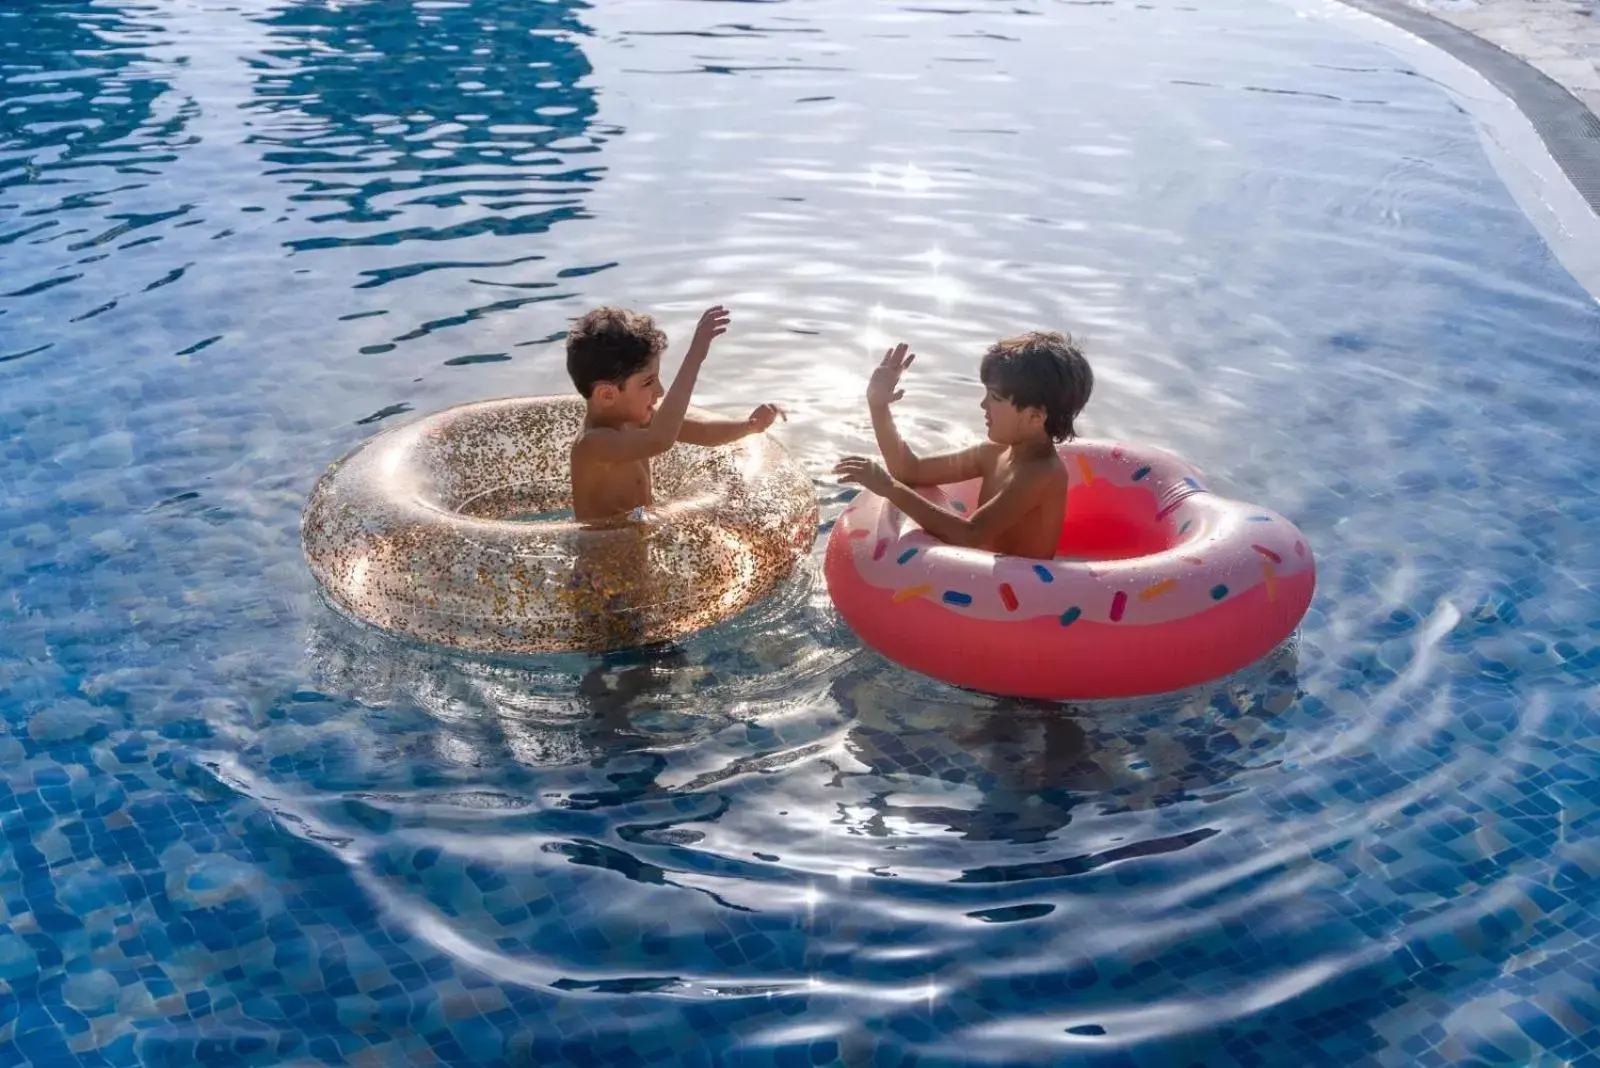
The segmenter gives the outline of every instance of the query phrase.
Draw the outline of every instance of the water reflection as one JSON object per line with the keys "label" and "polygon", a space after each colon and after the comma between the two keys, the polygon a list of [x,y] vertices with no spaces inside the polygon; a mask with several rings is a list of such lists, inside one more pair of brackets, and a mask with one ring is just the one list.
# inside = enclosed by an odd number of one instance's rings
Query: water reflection
{"label": "water reflection", "polygon": [[[583,82],[593,71],[578,41],[587,32],[578,15],[588,4],[574,2],[504,5],[489,12],[471,4],[368,5],[357,19],[333,5],[293,4],[265,18],[274,42],[256,62],[257,130],[250,142],[264,146],[271,173],[302,190],[290,199],[316,212],[315,222],[339,224],[337,234],[294,240],[290,247],[307,249],[463,238],[484,234],[523,236],[540,233],[561,219],[581,216],[581,196],[599,176],[592,157],[615,131],[597,125],[594,94]],[[437,267],[419,263],[406,270],[371,273],[373,285]]]}
{"label": "water reflection", "polygon": [[608,263],[549,264],[548,249],[527,244],[565,221],[587,218],[586,198],[605,172],[598,153],[622,129],[599,122],[581,1],[496,5],[458,3],[362,5],[355,13],[330,5],[297,2],[261,18],[271,40],[255,60],[250,144],[261,150],[262,173],[293,188],[287,212],[311,225],[297,228],[283,243],[297,253],[339,253],[358,290],[412,283],[355,313],[355,317],[401,310],[408,316],[360,349],[372,356],[450,328],[477,327],[470,349],[449,352],[448,367],[508,361],[515,347],[546,344],[561,335],[562,318],[547,316],[515,338],[484,337],[483,319],[573,296],[572,280],[612,265]]}
{"label": "water reflection", "polygon": [[184,123],[199,107],[190,99],[163,107],[162,98],[171,88],[160,67],[138,46],[159,41],[161,26],[141,10],[104,7],[89,15],[65,5],[19,5],[0,10],[0,38],[6,39],[4,97],[0,102],[0,164],[0,190],[37,182],[50,173],[92,166],[111,166],[124,175],[153,175],[155,165],[173,162]]}
{"label": "water reflection", "polygon": [[632,729],[630,714],[646,698],[665,694],[672,689],[672,668],[686,669],[681,653],[661,667],[627,655],[586,664],[578,657],[534,663],[471,658],[401,641],[324,610],[310,628],[308,651],[312,676],[321,690],[348,695],[374,709],[418,709],[433,722],[407,720],[404,729],[435,750],[434,757],[455,762],[464,747],[473,753],[473,764],[508,762],[534,767],[581,762],[643,739]]}
{"label": "water reflection", "polygon": [[[67,6],[27,4],[0,8],[0,39],[7,43],[0,60],[0,302],[0,317],[26,309],[40,322],[50,307],[69,325],[87,323],[116,308],[121,298],[83,281],[93,264],[118,251],[160,240],[167,224],[188,214],[194,203],[176,204],[150,186],[193,140],[185,129],[200,111],[195,100],[174,96],[168,70],[144,50],[160,42],[163,26],[150,10],[105,7],[88,14]],[[0,364],[44,354],[62,339],[46,331],[19,331],[0,343]],[[151,275],[149,289],[165,284]]]}
{"label": "water reflection", "polygon": [[[1298,641],[1290,641],[1260,663],[1227,680],[1153,701],[1076,706],[993,698],[928,686],[910,692],[905,674],[870,667],[851,670],[836,680],[830,692],[854,722],[844,746],[864,770],[841,770],[837,782],[866,795],[851,823],[862,834],[886,837],[920,827],[953,831],[968,841],[1042,843],[1073,820],[1075,808],[1088,803],[1096,816],[1155,809],[1185,802],[1213,803],[1242,788],[1236,781],[1251,771],[1273,766],[1285,733],[1278,721],[1299,696]],[[992,871],[977,881],[1007,877]],[[950,797],[948,804],[929,799],[930,795]]]}
{"label": "water reflection", "polygon": [[423,744],[474,752],[474,764],[509,760],[533,768],[600,759],[646,747],[678,746],[711,736],[726,726],[799,704],[855,649],[821,594],[814,572],[805,569],[754,610],[682,642],[594,657],[581,655],[493,659],[467,656],[401,640],[348,620],[321,605],[308,624],[306,648],[310,674],[319,690],[346,695],[374,709],[417,709],[431,721],[426,727],[406,715],[394,720],[395,728],[424,735]]}

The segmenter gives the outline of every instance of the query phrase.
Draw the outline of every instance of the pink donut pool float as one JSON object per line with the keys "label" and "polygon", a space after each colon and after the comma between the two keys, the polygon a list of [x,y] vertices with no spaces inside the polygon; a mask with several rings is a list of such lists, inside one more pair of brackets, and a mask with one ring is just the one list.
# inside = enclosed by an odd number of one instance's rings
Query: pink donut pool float
{"label": "pink donut pool float", "polygon": [[[845,509],[832,530],[824,563],[828,588],[843,618],[866,644],[906,667],[964,688],[1055,701],[1129,697],[1181,689],[1229,674],[1258,660],[1291,635],[1307,610],[1315,587],[1315,564],[1308,541],[1292,523],[1270,510],[1211,494],[1196,469],[1170,453],[1147,447],[1079,439],[1059,449],[1071,476],[1066,517],[1054,561],[1005,556],[939,543],[881,497],[864,491]],[[958,512],[974,509],[980,484],[975,481],[921,491]]]}

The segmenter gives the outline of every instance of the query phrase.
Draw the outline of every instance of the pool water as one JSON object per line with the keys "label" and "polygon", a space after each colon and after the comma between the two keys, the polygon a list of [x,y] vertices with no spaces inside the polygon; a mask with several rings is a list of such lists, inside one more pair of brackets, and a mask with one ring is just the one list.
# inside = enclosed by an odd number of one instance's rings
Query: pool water
{"label": "pool water", "polygon": [[560,522],[573,521],[575,517],[571,507],[558,509],[512,515],[507,518],[513,521],[533,523],[546,522]]}
{"label": "pool water", "polygon": [[[1275,1065],[1599,1064],[1600,746],[1600,436],[1595,411],[1600,307],[1559,265],[1492,169],[1470,115],[1402,58],[1294,7],[1260,0],[941,3],[426,0],[66,0],[0,10],[0,1064]],[[318,601],[299,554],[298,509],[323,467],[380,427],[469,398],[565,390],[561,335],[571,317],[603,300],[651,309],[680,346],[704,305],[733,309],[696,400],[738,414],[771,399],[791,408],[777,435],[815,476],[826,528],[848,497],[829,472],[838,455],[871,447],[861,392],[883,346],[904,337],[918,353],[900,423],[921,448],[948,447],[978,433],[976,357],[999,334],[1042,325],[1080,334],[1098,374],[1086,431],[1165,445],[1199,464],[1219,489],[1291,516],[1317,547],[1321,589],[1297,643],[1235,679],[1169,698],[1089,708],[991,700],[906,674],[860,646],[830,608],[816,560],[762,608],[664,652],[480,662],[395,643],[342,622]]]}

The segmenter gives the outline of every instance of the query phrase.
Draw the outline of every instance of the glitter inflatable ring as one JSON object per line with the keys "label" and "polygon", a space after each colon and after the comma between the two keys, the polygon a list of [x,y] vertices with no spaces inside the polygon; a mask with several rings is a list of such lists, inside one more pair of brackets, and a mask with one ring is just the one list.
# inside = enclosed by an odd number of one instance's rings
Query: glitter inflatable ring
{"label": "glitter inflatable ring", "polygon": [[596,651],[670,640],[732,616],[768,595],[810,549],[816,534],[817,508],[810,481],[778,443],[763,433],[715,450],[679,444],[651,463],[657,508],[601,527],[546,516],[570,507],[569,449],[584,419],[584,403],[577,397],[536,397],[467,403],[380,433],[331,466],[315,486],[302,517],[302,543],[311,571],[333,606],[369,624],[429,643],[493,654]]}
{"label": "glitter inflatable ring", "polygon": [[[864,641],[903,666],[963,687],[1006,695],[1057,700],[1130,697],[1177,690],[1229,674],[1258,660],[1291,635],[1309,607],[1315,584],[1315,561],[1306,539],[1290,521],[1265,509],[1211,494],[1194,468],[1168,452],[1116,443],[1075,440],[1059,449],[1071,477],[1067,511],[1055,560],[1042,562],[940,544],[881,497],[861,492],[844,511],[830,535],[824,568],[838,611]],[[960,512],[974,507],[980,484],[974,481],[925,491],[929,497]]]}

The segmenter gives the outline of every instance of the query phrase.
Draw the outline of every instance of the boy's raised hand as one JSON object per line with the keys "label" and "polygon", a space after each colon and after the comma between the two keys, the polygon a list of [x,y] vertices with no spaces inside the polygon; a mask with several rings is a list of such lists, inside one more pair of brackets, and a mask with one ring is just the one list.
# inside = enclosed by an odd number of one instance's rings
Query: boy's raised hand
{"label": "boy's raised hand", "polygon": [[757,433],[765,432],[780,418],[787,422],[787,413],[784,408],[775,404],[767,403],[761,405],[754,410],[749,417],[748,422],[752,432]]}
{"label": "boy's raised hand", "polygon": [[712,341],[723,334],[729,325],[730,317],[726,309],[719,305],[707,309],[701,316],[691,342],[687,358],[696,359],[703,359],[708,352]]}
{"label": "boy's raised hand", "polygon": [[873,372],[867,389],[867,399],[870,406],[887,406],[901,399],[905,392],[898,387],[901,376],[915,359],[915,353],[908,353],[908,344],[901,342],[887,351],[883,360]]}

